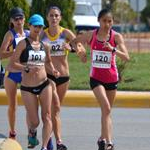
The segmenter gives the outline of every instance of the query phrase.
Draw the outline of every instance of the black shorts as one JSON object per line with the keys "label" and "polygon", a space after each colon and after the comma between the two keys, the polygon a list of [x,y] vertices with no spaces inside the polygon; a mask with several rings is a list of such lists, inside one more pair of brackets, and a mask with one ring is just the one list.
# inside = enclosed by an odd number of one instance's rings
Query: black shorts
{"label": "black shorts", "polygon": [[103,85],[106,91],[107,90],[113,90],[117,89],[117,83],[119,82],[109,83],[104,83],[100,81],[93,78],[90,78],[90,85],[91,89],[93,89],[98,86],[101,85]]}
{"label": "black shorts", "polygon": [[48,74],[47,73],[47,77],[56,83],[56,86],[58,86],[69,81],[70,77],[69,76],[65,76],[56,78],[55,76]]}
{"label": "black shorts", "polygon": [[41,84],[35,87],[28,87],[21,85],[20,89],[24,91],[26,91],[36,95],[39,95],[46,86],[50,84],[48,83],[50,83],[48,79]]}

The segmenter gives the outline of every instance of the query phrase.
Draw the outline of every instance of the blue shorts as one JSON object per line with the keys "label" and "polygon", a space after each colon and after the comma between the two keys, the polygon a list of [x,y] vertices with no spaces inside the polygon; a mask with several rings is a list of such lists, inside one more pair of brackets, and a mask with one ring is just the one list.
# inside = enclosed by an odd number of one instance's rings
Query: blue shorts
{"label": "blue shorts", "polygon": [[21,73],[22,72],[10,72],[6,71],[5,76],[6,76],[16,83],[21,83],[22,78]]}

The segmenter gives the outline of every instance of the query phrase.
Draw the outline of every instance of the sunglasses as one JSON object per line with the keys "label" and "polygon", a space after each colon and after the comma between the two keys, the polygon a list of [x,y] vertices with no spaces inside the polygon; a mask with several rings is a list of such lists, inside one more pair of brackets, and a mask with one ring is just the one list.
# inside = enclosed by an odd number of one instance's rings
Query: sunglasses
{"label": "sunglasses", "polygon": [[23,20],[23,17],[17,17],[13,19],[15,20],[13,21]]}
{"label": "sunglasses", "polygon": [[34,28],[43,28],[43,26],[41,25],[33,25]]}

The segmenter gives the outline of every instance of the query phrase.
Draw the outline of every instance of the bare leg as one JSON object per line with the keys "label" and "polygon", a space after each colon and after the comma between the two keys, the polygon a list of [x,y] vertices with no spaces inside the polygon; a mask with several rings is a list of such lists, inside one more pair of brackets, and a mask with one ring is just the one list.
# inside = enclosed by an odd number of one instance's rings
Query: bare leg
{"label": "bare leg", "polygon": [[[53,128],[54,129],[55,137],[57,142],[61,142],[62,141],[61,136],[61,124],[60,113],[61,107],[60,109],[61,105],[61,104],[63,100],[68,89],[69,83],[69,81],[65,83],[58,86],[57,87],[57,91],[59,102],[56,106],[58,106],[54,109],[56,109],[55,114],[58,114],[56,116],[56,120],[55,124]],[[55,128],[56,127],[58,128]]]}
{"label": "bare leg", "polygon": [[49,84],[47,87],[45,87],[40,95],[41,111],[42,119],[43,123],[42,136],[42,147],[47,147],[48,142],[50,138],[51,132],[52,134],[52,129],[51,114],[51,109],[48,108],[51,108],[52,96],[52,88]]}
{"label": "bare leg", "polygon": [[39,144],[38,140],[36,136],[37,132],[36,134],[36,128],[37,128],[39,124],[38,109],[38,100],[37,96],[29,92],[23,91],[21,91],[22,100],[23,100],[26,110],[27,125],[28,127],[28,148],[33,148],[37,145]]}
{"label": "bare leg", "polygon": [[[111,108],[111,110],[115,99],[115,98],[117,90],[108,90],[110,91],[106,91],[106,92],[109,102]],[[111,116],[110,114],[109,123],[109,136],[108,134],[109,137],[107,142],[110,143],[112,142],[112,129],[113,125]]]}
{"label": "bare leg", "polygon": [[9,104],[8,109],[8,119],[10,128],[10,132],[13,132],[11,133],[15,132],[15,127],[16,115],[17,99],[17,84],[10,79],[6,77],[4,79],[4,83],[5,89],[7,96]]}
{"label": "bare leg", "polygon": [[56,89],[53,93],[53,97],[52,100],[53,98],[52,103],[52,118],[53,128],[54,134],[56,138],[56,139],[60,139],[61,137],[61,126],[60,111],[60,103],[59,98],[57,94]]}
{"label": "bare leg", "polygon": [[107,141],[111,141],[112,135],[112,126],[111,117],[110,112],[111,114],[111,109],[114,99],[116,92],[116,90],[112,90],[111,92],[109,91],[105,91],[104,87],[103,86],[99,86],[93,89],[94,94],[96,97],[101,106],[102,117],[101,118],[102,125],[101,132],[101,137],[102,139],[106,139]]}

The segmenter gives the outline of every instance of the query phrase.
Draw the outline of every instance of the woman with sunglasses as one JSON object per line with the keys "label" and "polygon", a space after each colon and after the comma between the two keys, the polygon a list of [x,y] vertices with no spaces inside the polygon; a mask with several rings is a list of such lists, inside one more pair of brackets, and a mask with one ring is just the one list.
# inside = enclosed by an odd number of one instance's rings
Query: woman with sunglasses
{"label": "woman with sunglasses", "polygon": [[[61,127],[60,110],[60,106],[64,98],[68,88],[69,84],[69,73],[68,56],[68,52],[70,51],[74,51],[68,43],[74,39],[75,37],[74,33],[73,33],[68,29],[64,28],[60,26],[60,22],[62,18],[61,14],[61,10],[56,6],[49,6],[47,9],[46,19],[47,19],[49,26],[49,27],[44,30],[44,32],[41,37],[42,41],[46,42],[50,44],[52,48],[50,52],[50,53],[52,57],[52,61],[55,67],[60,73],[60,77],[58,78],[57,78],[53,76],[51,71],[47,69],[47,75],[53,85],[53,97],[52,104],[53,102],[52,109],[52,115],[53,129],[56,141],[56,144],[57,150],[67,150],[67,147],[63,144],[61,134]],[[47,148],[49,149],[47,150],[53,150],[53,148],[52,139],[50,138]],[[82,44],[77,47],[79,49],[83,49]]]}
{"label": "woman with sunglasses", "polygon": [[[16,46],[20,40],[22,40],[29,35],[29,31],[25,30],[24,29],[25,17],[24,13],[22,9],[18,7],[17,7],[10,9],[10,28],[6,33],[4,37],[3,41],[0,48],[0,58],[3,59],[7,58],[10,59],[15,50]],[[21,73],[19,70],[8,67],[9,65],[6,67],[6,71],[4,79],[4,85],[9,104],[8,109],[8,119],[10,128],[9,137],[15,139],[16,135],[15,123],[16,117],[17,98],[17,86],[21,81]]]}
{"label": "woman with sunglasses", "polygon": [[28,123],[28,127],[29,131],[28,136],[28,148],[34,148],[37,144],[38,146],[39,142],[37,138],[37,128],[39,124],[38,101],[40,102],[41,108],[41,116],[43,124],[42,133],[42,146],[41,150],[47,150],[47,144],[49,140],[51,131],[52,131],[51,116],[51,109],[48,109],[51,107],[52,95],[52,87],[48,80],[45,65],[46,63],[49,67],[49,69],[55,77],[58,77],[59,73],[55,70],[51,60],[50,54],[49,52],[51,48],[47,43],[42,42],[39,40],[39,36],[44,26],[44,22],[43,18],[39,15],[35,14],[30,17],[29,21],[30,35],[19,43],[16,48],[16,50],[13,55],[11,59],[11,66],[16,69],[22,72],[21,91],[21,96],[25,106],[27,115],[29,120]]}
{"label": "woman with sunglasses", "polygon": [[[124,40],[121,34],[117,32],[112,29],[113,21],[113,16],[110,10],[108,9],[104,9],[99,12],[98,17],[98,21],[101,27],[92,31],[85,32],[77,37],[74,41],[73,39],[72,45],[74,43],[82,42],[89,45],[91,54],[91,59],[90,80],[90,85],[93,92],[98,102],[101,106],[101,134],[97,142],[98,146],[98,150],[114,150],[114,145],[112,141],[112,125],[111,112],[112,108],[115,98],[117,90],[117,86],[119,78],[116,63],[116,56],[117,56],[124,61],[128,61],[130,58],[124,42]],[[86,56],[86,54],[85,53],[81,54]]]}

